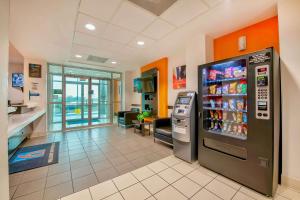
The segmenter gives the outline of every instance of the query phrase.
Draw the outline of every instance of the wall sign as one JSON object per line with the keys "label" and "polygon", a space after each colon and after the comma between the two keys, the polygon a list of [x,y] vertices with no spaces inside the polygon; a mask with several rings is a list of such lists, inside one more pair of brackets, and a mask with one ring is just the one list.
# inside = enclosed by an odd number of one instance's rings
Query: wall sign
{"label": "wall sign", "polygon": [[39,64],[29,64],[29,77],[34,78],[41,78],[41,65]]}
{"label": "wall sign", "polygon": [[173,74],[173,89],[177,89],[186,88],[186,65],[182,65],[184,66],[179,66],[175,68],[174,67]]}

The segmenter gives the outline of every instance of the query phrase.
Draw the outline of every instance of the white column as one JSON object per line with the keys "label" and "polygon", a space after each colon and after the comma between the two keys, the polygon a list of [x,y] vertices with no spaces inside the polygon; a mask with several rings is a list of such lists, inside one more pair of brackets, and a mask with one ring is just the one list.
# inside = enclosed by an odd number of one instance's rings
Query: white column
{"label": "white column", "polygon": [[278,7],[279,28],[280,46],[280,55],[282,60],[281,64],[282,76],[282,102],[283,142],[283,172],[282,176],[284,184],[295,187],[300,188],[300,161],[299,157],[300,151],[300,147],[299,143],[300,139],[300,128],[299,124],[300,108],[300,55],[299,57],[300,49],[300,0],[278,0]]}
{"label": "white column", "polygon": [[9,0],[1,0],[0,3],[0,94],[1,98],[0,103],[0,177],[1,175],[0,182],[0,200],[9,200],[9,193],[8,172],[8,150],[7,146],[8,142],[7,135],[7,126],[8,122],[7,107],[8,83],[8,61],[9,41],[8,37],[9,27]]}

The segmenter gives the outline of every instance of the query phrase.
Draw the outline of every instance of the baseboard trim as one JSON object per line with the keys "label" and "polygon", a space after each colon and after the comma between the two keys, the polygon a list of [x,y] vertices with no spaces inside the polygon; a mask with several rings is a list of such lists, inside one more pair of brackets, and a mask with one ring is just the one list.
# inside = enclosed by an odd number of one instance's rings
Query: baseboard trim
{"label": "baseboard trim", "polygon": [[285,186],[293,188],[299,191],[300,189],[300,180],[294,179],[289,177],[283,176],[282,177],[282,184]]}

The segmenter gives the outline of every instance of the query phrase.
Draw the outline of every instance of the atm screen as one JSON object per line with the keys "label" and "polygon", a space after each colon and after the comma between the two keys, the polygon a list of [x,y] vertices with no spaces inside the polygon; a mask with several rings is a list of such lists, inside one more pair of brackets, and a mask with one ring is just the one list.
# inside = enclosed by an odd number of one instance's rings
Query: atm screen
{"label": "atm screen", "polygon": [[190,99],[192,98],[189,97],[179,97],[177,100],[177,104],[184,104],[188,105],[190,103]]}

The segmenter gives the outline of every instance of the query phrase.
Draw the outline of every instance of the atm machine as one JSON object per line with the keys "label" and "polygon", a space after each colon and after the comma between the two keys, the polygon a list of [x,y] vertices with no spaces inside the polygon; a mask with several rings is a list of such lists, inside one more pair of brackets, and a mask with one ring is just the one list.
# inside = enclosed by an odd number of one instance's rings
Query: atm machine
{"label": "atm machine", "polygon": [[188,162],[191,162],[197,159],[197,145],[198,141],[197,136],[197,125],[196,127],[197,119],[197,105],[196,92],[190,91],[180,92],[177,97],[175,103],[172,115],[172,127],[173,147],[174,155],[179,158]]}

